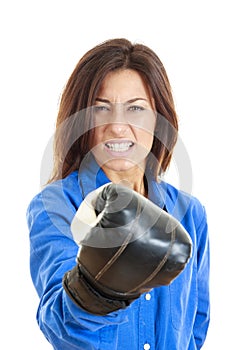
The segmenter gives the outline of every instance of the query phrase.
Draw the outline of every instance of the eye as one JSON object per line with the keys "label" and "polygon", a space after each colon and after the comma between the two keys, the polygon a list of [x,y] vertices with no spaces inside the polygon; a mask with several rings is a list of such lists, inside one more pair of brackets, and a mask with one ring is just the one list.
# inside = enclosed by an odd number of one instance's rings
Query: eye
{"label": "eye", "polygon": [[143,111],[146,109],[144,107],[137,105],[133,105],[128,107],[128,111],[137,112]]}
{"label": "eye", "polygon": [[101,112],[109,111],[110,110],[108,106],[104,105],[96,105],[95,107],[94,105],[94,110],[96,113]]}

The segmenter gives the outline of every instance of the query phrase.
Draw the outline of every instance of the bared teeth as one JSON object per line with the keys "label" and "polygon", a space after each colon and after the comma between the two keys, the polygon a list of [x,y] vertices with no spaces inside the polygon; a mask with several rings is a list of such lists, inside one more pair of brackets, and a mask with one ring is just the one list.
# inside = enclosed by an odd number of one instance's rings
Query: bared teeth
{"label": "bared teeth", "polygon": [[127,151],[131,146],[132,148],[133,143],[131,142],[130,142],[112,143],[108,142],[110,143],[106,143],[106,146],[112,151],[119,152],[123,152]]}

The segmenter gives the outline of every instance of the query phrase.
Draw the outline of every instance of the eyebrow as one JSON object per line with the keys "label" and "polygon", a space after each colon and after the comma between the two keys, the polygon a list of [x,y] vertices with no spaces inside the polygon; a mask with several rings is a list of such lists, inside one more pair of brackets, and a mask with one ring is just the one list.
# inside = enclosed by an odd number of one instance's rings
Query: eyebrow
{"label": "eyebrow", "polygon": [[[148,102],[148,100],[144,98],[140,97],[136,97],[134,98],[129,100],[124,103],[132,103],[136,101],[141,100]],[[111,104],[111,102],[107,99],[102,98],[98,97],[97,96],[96,101],[100,102],[107,103]]]}

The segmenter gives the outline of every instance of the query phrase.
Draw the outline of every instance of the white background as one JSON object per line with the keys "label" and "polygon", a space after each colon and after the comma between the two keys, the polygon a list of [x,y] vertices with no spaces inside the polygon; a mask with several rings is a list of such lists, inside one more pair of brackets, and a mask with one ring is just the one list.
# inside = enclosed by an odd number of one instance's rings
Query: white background
{"label": "white background", "polygon": [[[231,1],[180,0],[142,1],[72,1],[68,0],[12,1],[1,2],[0,9],[1,61],[0,68],[1,138],[1,243],[1,341],[5,349],[26,348],[37,350],[51,349],[36,324],[35,317],[38,299],[30,278],[28,232],[25,216],[27,206],[32,197],[40,190],[40,169],[43,152],[54,130],[59,98],[63,87],[77,62],[86,51],[102,41],[115,37],[124,37],[150,46],[159,56],[165,65],[173,90],[180,121],[180,134],[191,160],[193,181],[191,192],[201,200],[207,211],[210,231],[211,249],[211,322],[204,350],[221,349],[231,349],[232,321],[228,321],[232,313],[231,271],[232,263],[232,179],[230,166],[232,161],[232,95],[233,61],[232,38],[233,27]],[[180,181],[179,174],[186,171],[186,163],[179,167],[173,162],[168,177],[169,181],[182,188],[190,187],[190,179]]]}

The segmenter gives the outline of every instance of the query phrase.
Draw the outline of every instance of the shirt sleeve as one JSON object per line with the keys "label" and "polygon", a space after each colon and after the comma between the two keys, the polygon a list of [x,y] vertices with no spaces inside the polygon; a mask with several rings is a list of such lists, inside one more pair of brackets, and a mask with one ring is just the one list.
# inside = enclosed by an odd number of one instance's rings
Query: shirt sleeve
{"label": "shirt sleeve", "polygon": [[57,186],[50,186],[32,200],[28,208],[27,215],[27,220],[30,233],[30,268],[32,280],[37,291],[40,301],[37,313],[37,320],[40,328],[49,342],[53,345],[54,349],[72,350],[73,349],[98,349],[101,341],[101,331],[104,327],[108,326],[110,336],[112,340],[112,344],[116,344],[117,332],[117,325],[127,321],[127,316],[124,310],[104,316],[97,316],[86,312],[77,306],[68,296],[62,286],[62,281],[64,274],[75,266],[78,247],[74,241],[70,229],[70,223],[77,210],[72,200],[67,193]]}
{"label": "shirt sleeve", "polygon": [[199,349],[203,346],[206,336],[209,324],[210,319],[209,284],[210,257],[209,239],[208,228],[206,213],[205,209],[203,206],[204,215],[202,215],[202,219],[197,229],[197,272],[198,300],[198,307],[194,327],[194,336],[196,341],[197,349]]}

